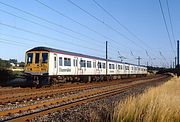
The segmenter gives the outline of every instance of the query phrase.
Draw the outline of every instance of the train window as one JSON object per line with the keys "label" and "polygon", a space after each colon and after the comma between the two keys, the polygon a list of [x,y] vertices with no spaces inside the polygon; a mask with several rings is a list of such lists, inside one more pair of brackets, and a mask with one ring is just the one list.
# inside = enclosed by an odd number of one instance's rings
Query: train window
{"label": "train window", "polygon": [[125,66],[125,70],[129,70],[129,66]]}
{"label": "train window", "polygon": [[62,57],[59,57],[59,66],[62,66]]}
{"label": "train window", "polygon": [[47,63],[48,61],[48,53],[42,53],[42,63]]}
{"label": "train window", "polygon": [[56,60],[57,60],[55,56],[54,58],[54,68],[58,67],[56,65]]}
{"label": "train window", "polygon": [[64,58],[64,66],[71,66],[71,59],[69,58]]}
{"label": "train window", "polygon": [[73,66],[77,66],[77,59],[73,59]]}
{"label": "train window", "polygon": [[76,63],[74,58],[73,60],[73,66],[76,66],[75,62]]}
{"label": "train window", "polygon": [[87,67],[90,68],[91,68],[91,61],[87,61]]}
{"label": "train window", "polygon": [[77,66],[76,62],[77,64],[77,60],[75,59],[73,59],[73,66]]}
{"label": "train window", "polygon": [[120,65],[118,65],[118,71],[120,69]]}
{"label": "train window", "polygon": [[103,67],[101,66],[101,62],[98,62],[98,68],[99,68]]}
{"label": "train window", "polygon": [[114,69],[115,68],[113,63],[112,65],[112,69]]}
{"label": "train window", "polygon": [[111,69],[111,64],[109,64],[109,69]]}
{"label": "train window", "polygon": [[38,64],[39,62],[39,53],[36,53],[35,56],[35,63]]}
{"label": "train window", "polygon": [[77,64],[78,60],[76,59],[75,61],[76,67],[78,63]]}
{"label": "train window", "polygon": [[80,63],[81,68],[82,67],[86,67],[86,61],[85,60],[81,60]]}
{"label": "train window", "polygon": [[33,60],[33,53],[28,53],[27,56],[27,64],[31,64]]}
{"label": "train window", "polygon": [[103,63],[103,69],[105,69],[105,63]]}
{"label": "train window", "polygon": [[93,62],[93,68],[96,68],[96,62]]}
{"label": "train window", "polygon": [[123,68],[123,66],[121,64],[120,67],[121,71]]}

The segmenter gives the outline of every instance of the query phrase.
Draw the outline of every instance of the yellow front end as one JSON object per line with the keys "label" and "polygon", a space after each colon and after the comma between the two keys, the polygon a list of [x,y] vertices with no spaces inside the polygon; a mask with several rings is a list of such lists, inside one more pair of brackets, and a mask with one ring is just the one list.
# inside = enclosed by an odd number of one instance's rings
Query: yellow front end
{"label": "yellow front end", "polygon": [[47,74],[48,72],[48,68],[49,56],[49,52],[45,51],[29,51],[31,52],[27,52],[26,55],[26,60],[25,69],[25,73],[27,73],[33,75],[40,75]]}

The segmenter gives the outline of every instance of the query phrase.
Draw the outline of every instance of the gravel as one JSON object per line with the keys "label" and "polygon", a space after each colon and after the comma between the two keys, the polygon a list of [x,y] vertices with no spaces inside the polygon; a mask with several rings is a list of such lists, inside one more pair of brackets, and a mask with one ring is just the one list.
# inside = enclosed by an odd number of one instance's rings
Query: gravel
{"label": "gravel", "polygon": [[111,121],[111,117],[112,119],[114,109],[118,103],[126,98],[131,95],[138,95],[142,93],[148,88],[157,86],[163,83],[163,82],[156,82],[152,83],[147,83],[138,87],[129,89],[127,92],[119,94],[103,99],[94,102],[83,104],[85,105],[78,106],[62,111],[52,113],[42,117],[38,117],[34,120],[32,121],[37,122],[93,122],[91,121],[102,122]]}
{"label": "gravel", "polygon": [[92,89],[83,90],[74,92],[70,92],[57,94],[53,97],[52,98],[49,96],[45,98],[46,97],[39,99],[41,98],[37,98],[37,100],[31,100],[20,102],[13,103],[9,103],[5,105],[1,106],[0,112],[3,111],[10,110],[18,108],[21,108],[26,106],[35,105],[39,103],[42,103],[52,101],[59,99],[66,98],[74,96],[78,96],[82,94],[87,93],[94,90],[98,90],[102,89],[101,90],[113,87],[114,89],[116,86],[118,87],[119,85],[114,85],[112,86],[96,87]]}

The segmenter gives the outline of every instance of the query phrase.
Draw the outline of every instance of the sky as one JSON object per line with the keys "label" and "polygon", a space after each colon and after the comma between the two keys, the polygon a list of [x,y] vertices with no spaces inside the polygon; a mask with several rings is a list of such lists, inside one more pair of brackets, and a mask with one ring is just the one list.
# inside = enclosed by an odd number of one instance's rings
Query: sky
{"label": "sky", "polygon": [[[174,60],[176,53],[176,42],[179,38],[180,32],[180,18],[179,14],[180,8],[179,9],[180,1],[178,0],[160,0],[164,14],[165,19],[167,26],[167,30],[163,19],[163,15],[160,6],[159,0],[0,0],[0,59],[18,59],[18,61],[24,61],[25,57],[25,52],[30,49],[39,46],[43,46],[80,53],[105,58],[106,52],[105,54],[106,41],[108,41],[108,59],[119,60],[121,59],[118,57],[124,57],[122,62],[137,64],[137,57],[141,57],[141,65],[149,65],[163,67],[170,67]],[[169,14],[168,12],[167,1],[169,8]],[[169,32],[170,37],[169,39],[167,31]]]}

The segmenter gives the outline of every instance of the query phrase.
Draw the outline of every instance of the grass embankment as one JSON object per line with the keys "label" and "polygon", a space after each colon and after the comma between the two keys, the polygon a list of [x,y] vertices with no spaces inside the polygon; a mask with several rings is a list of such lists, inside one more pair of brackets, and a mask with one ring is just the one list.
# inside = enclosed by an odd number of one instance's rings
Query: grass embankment
{"label": "grass embankment", "polygon": [[114,117],[113,121],[116,122],[180,122],[180,78],[175,77],[171,79],[171,80],[160,86],[155,88],[151,88],[147,90],[144,94],[134,97],[130,97],[124,101],[119,104],[115,110]]}

